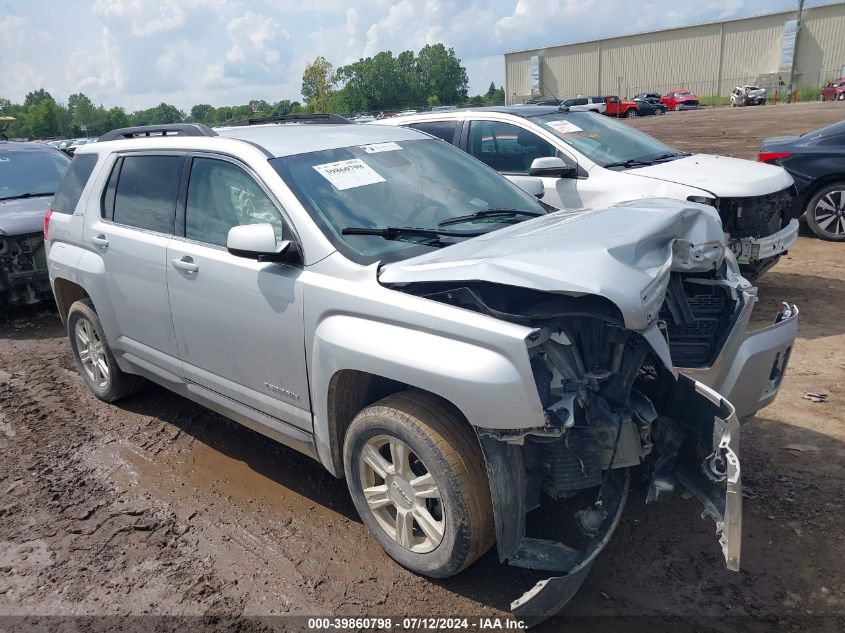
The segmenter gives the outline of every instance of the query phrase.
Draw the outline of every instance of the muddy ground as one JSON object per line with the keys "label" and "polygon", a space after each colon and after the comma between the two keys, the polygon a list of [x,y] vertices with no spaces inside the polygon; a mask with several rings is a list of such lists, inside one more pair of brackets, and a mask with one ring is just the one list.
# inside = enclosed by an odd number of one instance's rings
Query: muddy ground
{"label": "muddy ground", "polygon": [[[456,578],[433,582],[401,569],[382,552],[357,517],[343,481],[332,478],[317,463],[155,386],[115,407],[94,399],[75,370],[62,326],[51,309],[44,307],[0,315],[0,615],[143,615],[261,616],[278,614],[506,616],[508,603],[533,583],[533,576],[500,565],[491,553]],[[726,572],[711,522],[700,519],[697,502],[678,498],[661,507],[644,507],[641,494],[633,495],[618,532],[569,607],[544,630],[802,630],[842,630],[845,613],[845,375],[845,247],[803,236],[786,258],[760,281],[759,320],[773,317],[782,299],[797,303],[802,311],[799,337],[779,399],[743,429],[742,454],[746,494],[742,572]],[[680,148],[753,158],[764,135],[802,132],[845,116],[840,103],[681,112],[634,122],[638,126]],[[807,392],[827,392],[828,402],[817,403],[801,398]],[[21,626],[21,621],[0,618],[0,631]],[[628,616],[623,620],[591,616]]]}

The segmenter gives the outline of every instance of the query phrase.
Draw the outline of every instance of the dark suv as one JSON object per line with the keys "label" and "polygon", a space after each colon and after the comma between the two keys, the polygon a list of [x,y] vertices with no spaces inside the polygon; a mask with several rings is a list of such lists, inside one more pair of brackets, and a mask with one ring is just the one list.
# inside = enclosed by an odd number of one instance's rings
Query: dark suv
{"label": "dark suv", "polygon": [[25,304],[34,303],[51,295],[48,278],[42,231],[43,219],[50,206],[54,194],[68,167],[70,160],[64,153],[45,144],[0,141],[0,305]]}

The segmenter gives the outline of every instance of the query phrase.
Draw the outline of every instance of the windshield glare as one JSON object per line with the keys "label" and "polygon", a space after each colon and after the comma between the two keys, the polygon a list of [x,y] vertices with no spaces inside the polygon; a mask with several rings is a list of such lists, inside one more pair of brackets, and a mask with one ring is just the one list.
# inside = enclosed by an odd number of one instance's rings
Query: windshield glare
{"label": "windshield glare", "polygon": [[58,151],[52,151],[16,149],[12,151],[4,151],[0,147],[0,199],[20,197],[29,194],[54,194],[70,163],[70,159]]}
{"label": "windshield glare", "polygon": [[[538,214],[546,212],[538,201],[486,166],[443,141],[432,139],[420,139],[340,148],[277,158],[270,162],[332,243],[346,256],[359,263],[369,263],[382,259],[402,259],[430,250],[432,238],[397,241],[369,235],[342,235],[342,230],[349,227],[378,228],[390,227],[438,229],[442,221],[489,209],[510,209]],[[526,220],[529,216],[515,216],[504,219],[500,217],[478,219],[448,226],[449,231],[484,232],[501,228],[512,222]],[[463,238],[443,237],[443,243]]]}
{"label": "windshield glare", "polygon": [[652,137],[629,126],[602,115],[580,112],[558,112],[530,117],[533,121],[600,166],[627,161],[645,161],[677,151]]}

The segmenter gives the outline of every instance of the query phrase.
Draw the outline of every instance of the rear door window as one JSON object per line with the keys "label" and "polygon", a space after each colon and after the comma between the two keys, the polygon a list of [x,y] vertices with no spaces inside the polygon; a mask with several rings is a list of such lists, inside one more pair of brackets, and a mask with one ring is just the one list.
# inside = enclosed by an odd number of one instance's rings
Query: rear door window
{"label": "rear door window", "polygon": [[97,162],[98,156],[94,154],[83,154],[74,157],[54,197],[51,208],[55,212],[65,214],[73,214],[86,184]]}
{"label": "rear door window", "polygon": [[408,127],[422,131],[432,135],[453,145],[457,125],[457,121],[427,121],[425,122],[410,124]]}
{"label": "rear door window", "polygon": [[[152,231],[169,234],[174,232],[175,209],[184,156],[178,155],[150,156],[124,156],[116,167],[106,191],[106,213],[116,223]],[[110,190],[114,191],[113,210],[109,214]]]}

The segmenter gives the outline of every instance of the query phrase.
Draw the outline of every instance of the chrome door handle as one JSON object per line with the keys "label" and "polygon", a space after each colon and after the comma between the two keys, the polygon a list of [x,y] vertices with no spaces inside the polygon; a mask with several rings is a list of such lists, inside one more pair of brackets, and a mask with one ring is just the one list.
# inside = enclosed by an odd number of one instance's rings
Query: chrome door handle
{"label": "chrome door handle", "polygon": [[174,267],[180,270],[193,273],[198,271],[198,265],[194,263],[191,257],[186,256],[181,259],[172,259],[171,261]]}
{"label": "chrome door handle", "polygon": [[109,243],[108,239],[106,239],[104,234],[98,234],[97,236],[91,237],[91,242],[95,245],[101,247],[108,247]]}

